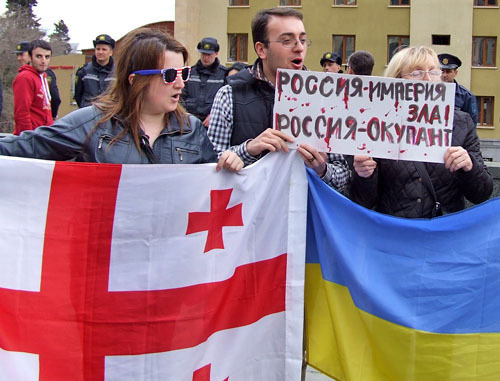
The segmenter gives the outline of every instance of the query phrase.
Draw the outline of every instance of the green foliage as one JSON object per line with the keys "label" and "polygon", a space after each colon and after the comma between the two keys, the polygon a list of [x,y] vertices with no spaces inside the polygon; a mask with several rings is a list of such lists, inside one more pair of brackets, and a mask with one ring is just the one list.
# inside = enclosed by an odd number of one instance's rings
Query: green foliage
{"label": "green foliage", "polygon": [[53,33],[49,35],[50,42],[53,50],[53,55],[65,54],[69,54],[71,50],[71,46],[69,43],[70,38],[69,35],[69,30],[63,20],[58,21],[60,22],[54,24],[55,29]]}

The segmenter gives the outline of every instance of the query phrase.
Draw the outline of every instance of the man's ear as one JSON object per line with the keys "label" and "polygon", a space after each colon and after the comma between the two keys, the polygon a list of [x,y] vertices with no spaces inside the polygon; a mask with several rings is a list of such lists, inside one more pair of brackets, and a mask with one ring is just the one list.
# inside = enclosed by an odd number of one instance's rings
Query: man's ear
{"label": "man's ear", "polygon": [[135,74],[130,74],[128,77],[129,84],[132,85],[133,83],[133,79],[134,81]]}
{"label": "man's ear", "polygon": [[266,59],[267,57],[267,48],[263,42],[256,42],[255,45],[255,50],[260,59]]}

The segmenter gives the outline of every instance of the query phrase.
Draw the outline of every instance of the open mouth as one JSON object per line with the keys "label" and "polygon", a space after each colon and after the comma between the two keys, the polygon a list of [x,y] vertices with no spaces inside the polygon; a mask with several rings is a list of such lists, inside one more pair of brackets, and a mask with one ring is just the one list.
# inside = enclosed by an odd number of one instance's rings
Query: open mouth
{"label": "open mouth", "polygon": [[302,59],[298,58],[295,59],[291,61],[294,66],[297,67],[302,67],[303,61]]}

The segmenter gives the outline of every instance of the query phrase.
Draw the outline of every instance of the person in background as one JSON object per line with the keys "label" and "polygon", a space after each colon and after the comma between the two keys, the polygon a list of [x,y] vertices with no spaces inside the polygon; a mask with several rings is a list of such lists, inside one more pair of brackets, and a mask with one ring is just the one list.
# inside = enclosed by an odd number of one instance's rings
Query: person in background
{"label": "person in background", "polygon": [[[248,165],[258,160],[270,151],[288,150],[287,143],[293,141],[292,136],[272,128],[277,68],[305,70],[304,63],[307,49],[311,42],[307,37],[301,13],[294,9],[280,7],[258,11],[252,22],[252,32],[254,47],[258,57],[252,67],[245,69],[230,77],[229,84],[220,89],[214,101],[208,134],[219,156],[217,168],[226,168],[237,171],[242,165]],[[301,144],[296,150],[308,167],[313,169],[322,180],[334,188],[341,191],[345,189],[350,175],[347,164],[342,155],[321,153],[308,144]]]}
{"label": "person in background", "polygon": [[[204,163],[216,161],[216,154],[203,126],[199,120],[193,116],[188,115],[179,103],[181,93],[185,83],[189,78],[190,68],[185,66],[188,59],[188,53],[185,47],[176,40],[165,33],[141,27],[124,36],[120,46],[122,50],[116,65],[116,80],[108,91],[97,98],[92,106],[77,110],[61,118],[51,126],[40,127],[33,131],[25,131],[19,136],[8,136],[0,141],[0,154],[51,160],[66,160],[75,158],[77,161],[124,164],[176,163]],[[37,60],[33,54],[33,63]]]}
{"label": "person in background", "polygon": [[[49,86],[49,90],[51,101],[51,111],[53,119],[56,119],[58,114],[58,110],[61,103],[61,100],[57,84],[57,79],[55,73],[49,66],[45,72],[47,76],[47,81]],[[16,45],[16,49],[14,52],[18,61],[21,66],[27,64],[31,64],[31,58],[28,52],[30,44],[30,42],[26,41],[21,41]]]}
{"label": "person in background", "polygon": [[205,37],[198,43],[197,48],[200,53],[200,58],[196,64],[191,69],[191,80],[183,90],[182,99],[182,103],[188,112],[196,116],[202,121],[204,126],[208,128],[209,124],[211,108],[216,94],[219,89],[226,84],[227,68],[220,63],[218,57],[220,46],[215,38]]}
{"label": "person in background", "polygon": [[368,76],[372,75],[374,64],[374,58],[372,54],[366,51],[361,51],[361,50],[353,53],[349,56],[347,64],[347,74],[362,75],[368,75]]}
{"label": "person in background", "polygon": [[14,108],[14,119],[15,123],[14,134],[18,135],[25,130],[33,130],[38,127],[44,125],[51,125],[53,121],[51,107],[51,101],[47,79],[46,71],[49,67],[52,51],[50,44],[46,41],[42,40],[35,40],[30,43],[28,53],[32,64],[24,64],[18,69],[19,73],[15,78],[13,82]]}
{"label": "person in background", "polygon": [[27,64],[30,64],[31,60],[28,52],[30,44],[30,42],[28,41],[20,41],[16,46],[16,50],[13,52],[16,54],[16,58],[18,61],[20,66]]}
{"label": "person in background", "polygon": [[75,78],[75,91],[74,98],[79,108],[89,106],[97,96],[103,93],[115,79],[113,72],[114,70],[113,50],[115,46],[115,40],[106,34],[99,34],[93,42],[95,50],[91,61],[77,70]]}
{"label": "person in background", "polygon": [[[426,163],[409,161],[382,159],[373,159],[367,156],[354,156],[354,173],[349,194],[352,200],[368,208],[372,208],[379,212],[400,217],[413,218],[432,218],[442,214],[456,212],[465,208],[465,198],[473,203],[481,203],[490,197],[493,187],[493,180],[482,158],[479,141],[474,124],[469,114],[455,109],[451,146],[446,151],[443,159],[445,163]],[[440,62],[435,52],[429,48],[420,46],[403,48],[393,56],[385,72],[386,77],[414,80],[441,81]]]}
{"label": "person in background", "polygon": [[228,68],[227,76],[229,77],[235,74],[236,74],[242,70],[244,70],[248,65],[242,62],[235,62],[232,66]]}
{"label": "person in background", "polygon": [[326,52],[323,56],[320,61],[320,65],[322,66],[323,70],[323,72],[342,73],[341,67],[342,63],[342,57],[338,54],[334,52]]}
{"label": "person in background", "polygon": [[443,82],[454,83],[456,84],[455,91],[455,108],[462,111],[469,113],[474,123],[478,124],[478,111],[475,96],[467,89],[463,86],[457,83],[455,79],[458,74],[458,69],[462,64],[460,59],[453,55],[444,53],[446,54],[439,54],[438,56],[441,66],[442,72],[441,78]]}

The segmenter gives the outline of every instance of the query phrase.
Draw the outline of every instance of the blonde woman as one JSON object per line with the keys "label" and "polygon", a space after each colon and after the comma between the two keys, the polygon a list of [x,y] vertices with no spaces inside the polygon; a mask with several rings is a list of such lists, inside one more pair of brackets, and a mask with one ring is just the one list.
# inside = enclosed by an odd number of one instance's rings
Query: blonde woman
{"label": "blonde woman", "polygon": [[[483,161],[475,126],[469,114],[455,110],[451,147],[445,152],[444,164],[430,163],[421,163],[383,159],[375,159],[365,156],[354,156],[354,171],[350,191],[351,199],[364,206],[386,214],[410,218],[431,218],[442,214],[455,212],[465,208],[465,199],[475,203],[480,203],[488,199],[493,189],[493,180]],[[432,49],[421,46],[405,48],[394,55],[385,72],[385,76],[390,77],[416,80],[439,81],[441,76],[440,64],[437,55]]]}

